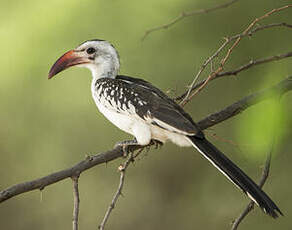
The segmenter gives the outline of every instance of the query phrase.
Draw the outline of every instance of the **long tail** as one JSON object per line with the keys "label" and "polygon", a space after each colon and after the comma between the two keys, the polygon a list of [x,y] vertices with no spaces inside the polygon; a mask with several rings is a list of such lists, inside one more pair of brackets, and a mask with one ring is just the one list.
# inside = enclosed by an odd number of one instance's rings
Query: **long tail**
{"label": "long tail", "polygon": [[200,138],[193,136],[187,136],[195,148],[206,158],[222,173],[232,182],[238,187],[246,194],[248,195],[250,199],[254,201],[258,206],[262,208],[263,211],[274,218],[278,218],[278,213],[283,215],[279,208],[276,205],[262,189],[249,177],[238,167],[221,152],[213,145],[204,138]]}

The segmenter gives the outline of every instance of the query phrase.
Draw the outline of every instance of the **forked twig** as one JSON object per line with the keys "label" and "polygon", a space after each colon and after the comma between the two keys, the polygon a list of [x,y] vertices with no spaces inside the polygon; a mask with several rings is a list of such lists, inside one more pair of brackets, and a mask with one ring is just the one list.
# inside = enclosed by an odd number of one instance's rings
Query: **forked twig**
{"label": "forked twig", "polygon": [[114,195],[112,200],[99,227],[100,230],[104,230],[105,228],[105,226],[109,218],[111,213],[115,207],[119,197],[120,196],[122,195],[122,191],[124,184],[126,170],[130,164],[132,162],[133,162],[136,157],[140,154],[143,149],[139,149],[137,153],[135,154],[131,152],[128,157],[126,161],[122,164],[120,165],[118,169],[120,173],[120,179],[117,191],[116,192]]}
{"label": "forked twig", "polygon": [[[204,62],[199,71],[196,75],[189,88],[184,99],[180,102],[181,106],[183,106],[191,100],[191,98],[201,91],[207,84],[210,80],[222,71],[225,64],[229,58],[234,49],[238,45],[242,38],[242,37],[249,36],[253,33],[267,28],[275,27],[276,25],[271,26],[266,26],[262,28],[257,27],[253,31],[252,29],[258,22],[266,18],[275,13],[286,9],[292,7],[292,5],[288,5],[278,8],[272,10],[260,17],[253,20],[245,30],[241,33],[236,35],[229,38],[225,38],[225,42],[221,45],[217,51]],[[221,60],[219,66],[215,71],[208,75],[207,79],[194,91],[196,92],[191,93],[192,89],[196,82],[199,77],[209,63],[216,57],[217,57],[220,52],[233,40],[235,40],[235,41],[227,51],[225,55]],[[280,26],[287,25],[286,23],[281,23],[276,26]],[[286,27],[290,27],[290,25]]]}
{"label": "forked twig", "polygon": [[[217,74],[212,78],[208,81],[210,81],[226,76],[232,76],[236,75],[241,72],[246,70],[257,65],[259,65],[275,61],[278,61],[287,58],[292,57],[292,51],[290,52],[289,52],[272,56],[264,58],[253,60],[252,60],[245,64],[237,68],[230,71],[222,72]],[[203,85],[207,80],[208,79],[205,79],[201,81],[192,86],[192,87],[190,91],[191,92],[196,89]],[[187,96],[188,90],[181,95],[175,98],[175,100],[181,100]]]}

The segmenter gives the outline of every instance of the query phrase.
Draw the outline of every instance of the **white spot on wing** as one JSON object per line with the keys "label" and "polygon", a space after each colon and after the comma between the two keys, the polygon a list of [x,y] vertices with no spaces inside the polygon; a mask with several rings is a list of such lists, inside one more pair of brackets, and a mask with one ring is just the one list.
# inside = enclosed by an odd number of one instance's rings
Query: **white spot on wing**
{"label": "white spot on wing", "polygon": [[122,109],[126,111],[127,109],[126,104],[124,102],[122,105]]}

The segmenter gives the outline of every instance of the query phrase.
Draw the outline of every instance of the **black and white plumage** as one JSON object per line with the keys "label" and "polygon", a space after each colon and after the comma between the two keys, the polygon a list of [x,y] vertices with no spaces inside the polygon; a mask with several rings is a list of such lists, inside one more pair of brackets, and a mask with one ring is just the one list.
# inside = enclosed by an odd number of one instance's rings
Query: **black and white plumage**
{"label": "black and white plumage", "polygon": [[110,78],[101,78],[96,80],[92,89],[93,97],[100,112],[104,114],[111,122],[124,131],[133,135],[136,139],[139,145],[146,145],[150,143],[151,139],[157,140],[164,142],[168,139],[181,146],[189,146],[192,144],[184,136],[189,134],[193,135],[200,132],[198,128],[193,124],[185,116],[180,113],[178,109],[182,110],[179,106],[170,99],[166,100],[164,99],[165,95],[160,91],[142,80],[123,76],[118,76],[114,79]]}
{"label": "black and white plumage", "polygon": [[120,67],[118,54],[114,47],[107,41],[97,39],[84,42],[74,50],[69,51],[57,60],[49,72],[49,79],[68,67],[75,66],[85,67],[91,70],[93,78],[91,88],[93,98],[100,112],[117,127],[135,137],[135,142],[127,142],[133,145],[148,145],[152,139],[163,143],[169,140],[180,146],[193,146],[219,170],[225,176],[245,193],[266,213],[275,218],[282,214],[280,210],[272,200],[248,176],[205,138],[203,133],[197,126],[190,116],[176,103],[160,90],[148,82],[141,79],[118,75],[119,67]]}

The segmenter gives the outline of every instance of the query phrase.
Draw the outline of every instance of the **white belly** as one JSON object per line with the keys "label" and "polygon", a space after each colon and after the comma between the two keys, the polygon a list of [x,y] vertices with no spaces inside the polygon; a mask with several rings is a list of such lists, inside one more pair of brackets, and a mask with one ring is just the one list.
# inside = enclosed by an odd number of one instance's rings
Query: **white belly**
{"label": "white belly", "polygon": [[151,133],[150,126],[144,121],[136,115],[132,114],[127,114],[119,113],[113,110],[109,109],[103,105],[97,103],[97,106],[101,113],[110,121],[116,126],[122,130],[134,136],[139,144],[141,145],[145,145],[149,144],[152,138]]}
{"label": "white belly", "polygon": [[137,121],[132,116],[121,114],[123,113],[118,113],[112,110],[111,110],[100,104],[97,104],[97,106],[100,112],[110,121],[116,126],[122,130],[133,135],[133,130],[132,130],[134,125]]}
{"label": "white belly", "polygon": [[192,146],[188,139],[184,135],[172,132],[161,128],[155,125],[150,124],[140,118],[136,115],[127,115],[120,113],[118,113],[105,107],[101,104],[97,104],[99,111],[110,121],[116,126],[120,129],[136,137],[138,143],[142,145],[147,145],[153,139],[158,140],[164,143],[169,140],[176,144],[180,146]]}

